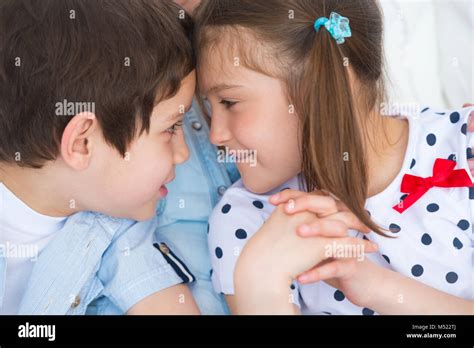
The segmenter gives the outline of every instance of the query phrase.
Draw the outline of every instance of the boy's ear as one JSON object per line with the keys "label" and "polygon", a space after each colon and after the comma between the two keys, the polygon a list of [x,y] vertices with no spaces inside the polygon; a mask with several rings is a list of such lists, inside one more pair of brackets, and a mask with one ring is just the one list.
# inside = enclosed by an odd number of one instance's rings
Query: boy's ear
{"label": "boy's ear", "polygon": [[61,139],[61,155],[64,161],[71,167],[76,170],[84,170],[88,168],[92,153],[91,134],[98,129],[98,122],[94,114],[90,112],[81,112],[73,117],[66,126]]}

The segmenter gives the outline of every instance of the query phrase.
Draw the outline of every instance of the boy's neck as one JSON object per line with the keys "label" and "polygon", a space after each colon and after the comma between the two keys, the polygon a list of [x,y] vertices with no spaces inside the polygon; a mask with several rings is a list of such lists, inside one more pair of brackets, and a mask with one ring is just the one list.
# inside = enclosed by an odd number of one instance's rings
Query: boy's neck
{"label": "boy's neck", "polygon": [[59,185],[56,179],[46,175],[48,171],[45,169],[35,169],[25,168],[14,165],[0,164],[0,183],[3,183],[16,197],[33,210],[40,214],[53,217],[61,217],[68,216],[77,211],[74,204],[71,209],[70,199],[67,199],[63,192],[58,190]]}

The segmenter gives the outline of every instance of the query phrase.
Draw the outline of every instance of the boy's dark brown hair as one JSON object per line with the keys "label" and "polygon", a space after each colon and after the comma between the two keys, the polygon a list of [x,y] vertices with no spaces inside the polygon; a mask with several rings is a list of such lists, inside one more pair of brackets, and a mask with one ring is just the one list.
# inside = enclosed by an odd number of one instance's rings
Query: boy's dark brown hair
{"label": "boy's dark brown hair", "polygon": [[2,0],[0,4],[0,161],[17,164],[21,166],[39,168],[47,161],[57,159],[62,134],[72,115],[60,116],[56,112],[57,103],[92,103],[97,119],[102,129],[105,140],[124,156],[128,145],[136,135],[149,130],[151,112],[156,103],[173,96],[179,89],[181,80],[194,69],[195,63],[190,37],[192,28],[191,21],[177,5],[168,0]]}
{"label": "boy's dark brown hair", "polygon": [[[368,194],[366,147],[368,135],[361,119],[379,107],[385,96],[382,41],[383,32],[382,13],[376,0],[203,0],[195,15],[194,45],[196,53],[199,81],[199,67],[208,54],[230,53],[239,58],[241,64],[250,69],[281,79],[286,84],[288,97],[300,119],[300,128],[302,160],[302,171],[308,191],[324,189],[335,195],[367,226],[376,233],[385,234],[379,226],[373,222],[364,207]],[[329,18],[332,11],[350,19],[352,35],[344,44],[339,45],[325,28],[316,33],[313,27],[315,20],[321,17]],[[347,65],[351,68],[358,83],[356,89],[352,90],[351,78]],[[343,157],[346,153],[350,155],[349,161]]]}

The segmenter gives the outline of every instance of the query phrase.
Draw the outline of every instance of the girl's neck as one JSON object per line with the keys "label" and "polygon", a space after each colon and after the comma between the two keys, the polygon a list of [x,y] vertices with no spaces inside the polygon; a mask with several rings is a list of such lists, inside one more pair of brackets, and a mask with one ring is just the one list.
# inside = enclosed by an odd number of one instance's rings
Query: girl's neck
{"label": "girl's neck", "polygon": [[367,169],[368,183],[368,197],[371,197],[385,190],[396,177],[400,171],[403,165],[408,144],[409,130],[408,119],[385,116],[383,116],[378,113],[374,115],[375,121],[367,125],[367,157],[368,171]]}

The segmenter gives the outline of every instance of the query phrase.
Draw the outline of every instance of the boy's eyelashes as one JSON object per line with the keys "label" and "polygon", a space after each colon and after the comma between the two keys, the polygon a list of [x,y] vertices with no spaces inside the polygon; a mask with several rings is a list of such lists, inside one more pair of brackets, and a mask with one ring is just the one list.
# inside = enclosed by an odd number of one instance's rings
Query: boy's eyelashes
{"label": "boy's eyelashes", "polygon": [[170,134],[174,135],[179,128],[183,125],[183,120],[181,119],[175,123],[164,132],[166,132]]}

